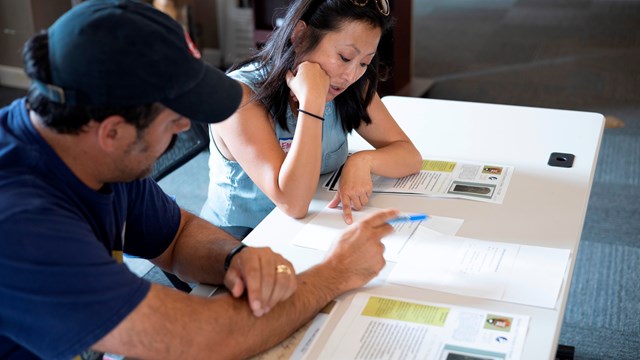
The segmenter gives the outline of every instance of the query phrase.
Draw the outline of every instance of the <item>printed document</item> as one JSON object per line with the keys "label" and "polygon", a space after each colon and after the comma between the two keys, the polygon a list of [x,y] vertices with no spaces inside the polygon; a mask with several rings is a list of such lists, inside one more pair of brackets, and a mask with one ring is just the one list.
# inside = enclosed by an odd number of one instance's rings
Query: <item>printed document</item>
{"label": "printed document", "polygon": [[[373,175],[373,193],[387,193],[421,195],[465,199],[502,204],[504,200],[514,169],[512,166],[489,163],[476,163],[445,160],[423,160],[421,172],[400,178],[389,178]],[[338,168],[324,185],[330,191],[337,191],[342,168]]]}
{"label": "printed document", "polygon": [[570,254],[570,250],[480,240],[441,234],[419,226],[399,258],[398,262],[389,275],[387,281],[394,283],[450,293],[549,308],[555,308],[560,289],[564,280]]}
{"label": "printed document", "polygon": [[[329,250],[334,241],[336,241],[348,226],[343,219],[343,212],[341,208],[330,208],[326,207],[311,218],[311,219],[293,239],[292,244],[303,247],[311,248],[325,251]],[[393,223],[394,232],[382,239],[385,249],[384,257],[388,261],[397,261],[398,255],[402,252],[412,235],[419,226],[424,226],[434,231],[446,234],[455,235],[462,225],[463,221],[462,219],[434,216],[429,216],[426,220],[413,222]],[[364,207],[363,209],[352,213],[354,222],[360,220],[368,215],[381,209],[373,207]]]}
{"label": "printed document", "polygon": [[354,297],[348,309],[332,333],[320,356],[321,359],[429,359],[438,360],[455,359],[478,360],[517,359],[521,357],[529,321],[528,316],[441,304],[430,303],[407,299],[386,297],[365,293],[358,293]]}
{"label": "printed document", "polygon": [[310,321],[282,342],[274,347],[251,358],[251,360],[298,360],[303,359],[307,351],[311,346],[329,318],[338,301],[334,300],[328,304]]}

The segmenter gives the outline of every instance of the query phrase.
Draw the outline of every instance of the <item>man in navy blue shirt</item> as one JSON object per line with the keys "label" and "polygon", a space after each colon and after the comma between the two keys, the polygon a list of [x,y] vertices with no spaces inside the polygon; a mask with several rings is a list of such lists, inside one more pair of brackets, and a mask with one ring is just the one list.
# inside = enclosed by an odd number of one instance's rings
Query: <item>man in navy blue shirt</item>
{"label": "man in navy blue shirt", "polygon": [[[73,8],[46,31],[32,38],[24,48],[25,69],[33,84],[27,96],[0,110],[0,358],[34,358],[63,359],[106,352],[138,358],[238,358],[255,354],[286,338],[336,296],[365,284],[384,267],[382,238],[393,229],[385,221],[397,214],[390,210],[377,213],[347,230],[325,261],[298,275],[289,261],[269,249],[247,247],[218,228],[179,208],[148,176],[156,160],[168,149],[177,134],[188,129],[191,121],[210,123],[224,120],[240,105],[243,95],[239,84],[204,63],[179,24],[144,3],[128,0],[88,0]],[[131,273],[122,262],[122,252],[148,259],[186,281],[225,285],[230,292],[207,300],[147,282]]]}

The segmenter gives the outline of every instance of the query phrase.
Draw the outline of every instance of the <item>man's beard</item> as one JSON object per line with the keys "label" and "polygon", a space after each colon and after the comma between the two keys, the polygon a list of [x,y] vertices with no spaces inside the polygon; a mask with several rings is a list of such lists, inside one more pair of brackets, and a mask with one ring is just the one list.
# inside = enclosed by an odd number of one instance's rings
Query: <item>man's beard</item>
{"label": "man's beard", "polygon": [[[172,137],[170,142],[167,147],[159,157],[152,163],[143,169],[141,169],[131,176],[126,177],[129,179],[123,181],[132,181],[137,179],[141,179],[150,176],[153,172],[154,168],[162,156],[163,156],[172,150],[177,142],[178,136],[176,133]],[[149,146],[142,141],[133,146],[140,146],[140,151],[148,151]],[[131,149],[128,151],[132,151]]]}

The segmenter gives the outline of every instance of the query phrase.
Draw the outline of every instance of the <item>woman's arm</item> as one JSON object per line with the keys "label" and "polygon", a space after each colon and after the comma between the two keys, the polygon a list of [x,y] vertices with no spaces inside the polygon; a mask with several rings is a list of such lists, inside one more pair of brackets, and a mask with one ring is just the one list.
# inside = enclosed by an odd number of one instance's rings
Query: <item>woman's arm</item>
{"label": "woman's arm", "polygon": [[422,156],[409,138],[395,121],[378,95],[374,94],[373,99],[367,110],[372,121],[370,125],[363,124],[357,129],[358,133],[376,149],[374,150],[364,150],[351,155],[347,160],[341,174],[338,191],[328,207],[335,207],[342,204],[345,222],[349,224],[352,222],[351,208],[359,210],[368,203],[368,199],[372,192],[371,174],[395,178],[402,177],[419,171],[422,163]]}
{"label": "woman's arm", "polygon": [[[252,100],[253,92],[244,84],[244,92],[242,105],[228,120],[212,125],[215,141],[223,155],[228,159],[237,161],[260,189],[283,211],[288,215],[297,218],[304,217],[317,186],[321,164],[322,140],[322,121],[303,113],[299,113],[293,141],[288,154],[284,153],[275,134],[274,122],[263,105]],[[296,74],[290,73],[287,77],[287,82],[299,103],[294,105],[318,116],[323,116],[329,80],[326,74],[317,64],[304,63],[299,66]]]}
{"label": "woman's arm", "polygon": [[363,124],[356,131],[376,149],[361,151],[352,155],[349,162],[364,162],[368,165],[371,174],[396,178],[405,176],[419,171],[422,163],[421,155],[415,146],[393,118],[384,104],[376,93],[367,109],[372,121],[369,125]]}

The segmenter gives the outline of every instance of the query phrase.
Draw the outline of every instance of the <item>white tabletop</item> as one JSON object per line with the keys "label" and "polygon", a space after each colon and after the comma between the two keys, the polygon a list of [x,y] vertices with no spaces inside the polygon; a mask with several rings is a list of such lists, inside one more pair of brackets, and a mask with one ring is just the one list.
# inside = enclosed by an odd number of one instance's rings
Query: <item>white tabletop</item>
{"label": "white tabletop", "polygon": [[[595,113],[391,96],[383,99],[390,112],[416,145],[425,159],[465,160],[475,162],[489,162],[516,167],[503,204],[496,204],[469,200],[383,194],[374,194],[370,199],[370,206],[382,208],[397,208],[403,211],[424,212],[433,215],[464,219],[464,223],[457,235],[479,239],[567,249],[571,250],[571,259],[555,310],[451,294],[390,284],[385,281],[394,263],[388,263],[379,276],[365,288],[368,292],[433,302],[486,309],[530,316],[530,324],[524,348],[523,359],[554,359],[590,192],[604,124],[603,116]],[[299,272],[321,261],[325,254],[321,251],[291,245],[291,241],[312,215],[324,207],[334,194],[319,187],[310,208],[309,216],[302,220],[291,219],[276,209],[245,239],[245,243],[255,246],[269,246],[291,260]],[[546,164],[552,151],[575,154],[575,161],[571,168],[552,167]],[[314,358],[325,344],[331,329],[340,317],[333,316],[308,353],[309,358]],[[357,150],[371,147],[356,134],[349,139],[349,149]],[[335,310],[340,315],[346,308],[346,302]],[[208,289],[201,286],[195,292],[202,294]],[[340,298],[347,299],[351,294],[345,294]]]}

